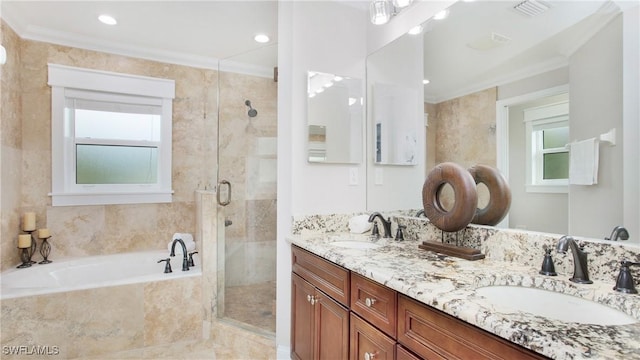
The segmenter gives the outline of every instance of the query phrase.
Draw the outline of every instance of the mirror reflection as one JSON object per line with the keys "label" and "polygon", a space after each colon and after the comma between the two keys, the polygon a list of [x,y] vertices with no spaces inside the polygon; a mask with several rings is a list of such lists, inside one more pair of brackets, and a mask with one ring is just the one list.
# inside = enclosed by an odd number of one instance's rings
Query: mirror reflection
{"label": "mirror reflection", "polygon": [[363,127],[364,113],[362,80],[339,75],[314,71],[308,71],[308,90],[307,113],[308,135],[308,161],[315,163],[346,163],[354,164],[362,162]]}
{"label": "mirror reflection", "polygon": [[[424,112],[428,117],[425,174],[420,174],[422,180],[434,165],[446,161],[453,161],[465,167],[480,164],[498,167],[508,179],[514,195],[508,221],[500,226],[555,233],[570,233],[577,236],[602,238],[622,221],[623,176],[622,159],[623,146],[599,146],[600,167],[598,184],[591,186],[570,185],[566,180],[566,163],[556,177],[565,177],[564,188],[532,188],[530,177],[532,162],[527,158],[528,140],[523,113],[527,110],[562,103],[568,103],[568,141],[584,140],[616,128],[620,134],[623,126],[622,106],[623,50],[621,9],[612,1],[546,2],[550,6],[536,9],[536,15],[523,14],[515,8],[522,1],[485,1],[481,2],[459,2],[450,7],[449,18],[440,21],[430,20],[423,24],[423,42],[415,47],[423,49],[424,68],[414,72],[414,77],[427,83],[424,87]],[[393,58],[394,54],[385,50],[396,42],[369,56],[367,66]],[[405,41],[414,35],[405,35],[396,41]],[[566,153],[550,157],[567,159]],[[549,168],[554,164],[542,164],[542,169]],[[605,207],[592,204],[613,204]]]}

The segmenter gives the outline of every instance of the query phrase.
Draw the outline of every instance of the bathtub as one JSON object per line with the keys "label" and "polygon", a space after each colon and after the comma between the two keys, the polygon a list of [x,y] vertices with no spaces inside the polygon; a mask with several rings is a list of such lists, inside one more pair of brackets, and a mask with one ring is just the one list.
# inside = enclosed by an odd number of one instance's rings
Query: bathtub
{"label": "bathtub", "polygon": [[28,268],[6,270],[0,274],[1,291],[0,296],[2,300],[20,297],[105,287],[176,279],[202,275],[200,260],[196,253],[194,257],[195,266],[188,271],[182,271],[182,256],[178,255],[171,258],[172,273],[164,273],[165,262],[158,263],[158,260],[168,258],[168,250],[154,250],[150,251],[64,259],[55,259],[49,264],[35,264]]}

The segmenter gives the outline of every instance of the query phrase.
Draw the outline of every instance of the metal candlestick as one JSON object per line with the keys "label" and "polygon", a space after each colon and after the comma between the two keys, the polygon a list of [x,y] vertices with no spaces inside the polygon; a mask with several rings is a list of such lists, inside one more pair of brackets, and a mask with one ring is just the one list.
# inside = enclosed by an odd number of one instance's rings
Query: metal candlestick
{"label": "metal candlestick", "polygon": [[48,256],[50,255],[51,250],[51,246],[48,242],[48,239],[52,236],[47,236],[49,237],[42,238],[42,243],[40,249],[40,253],[43,257],[45,259],[38,264],[47,264],[52,262],[52,260],[48,260]]}
{"label": "metal candlestick", "polygon": [[29,261],[31,264],[35,264],[38,262],[31,260],[31,259],[37,248],[37,243],[35,238],[34,240],[33,232],[36,230],[31,230],[29,231],[25,230],[25,232],[29,234],[31,238],[31,244],[30,248],[26,248],[30,251],[28,252],[29,256]]}
{"label": "metal candlestick", "polygon": [[24,268],[31,267],[32,264],[30,260],[30,256],[29,254],[30,248],[19,248],[20,252],[21,252],[20,255],[22,263],[21,265],[17,266],[17,268]]}

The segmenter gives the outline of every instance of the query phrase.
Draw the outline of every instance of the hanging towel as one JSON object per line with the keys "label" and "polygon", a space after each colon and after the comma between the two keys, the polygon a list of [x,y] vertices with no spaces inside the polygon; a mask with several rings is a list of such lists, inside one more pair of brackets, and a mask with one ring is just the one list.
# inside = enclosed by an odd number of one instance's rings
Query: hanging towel
{"label": "hanging towel", "polygon": [[585,140],[576,142],[570,144],[569,177],[569,183],[577,185],[592,185],[597,184],[597,180],[599,156],[599,140],[595,138]]}

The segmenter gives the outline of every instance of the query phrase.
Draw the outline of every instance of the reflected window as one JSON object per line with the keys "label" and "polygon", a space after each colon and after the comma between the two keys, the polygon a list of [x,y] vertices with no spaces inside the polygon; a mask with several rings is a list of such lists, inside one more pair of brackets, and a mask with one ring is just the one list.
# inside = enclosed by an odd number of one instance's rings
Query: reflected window
{"label": "reflected window", "polygon": [[568,192],[569,150],[566,146],[569,142],[569,125],[568,102],[543,106],[524,110],[527,133],[527,159],[528,174],[527,192]]}

